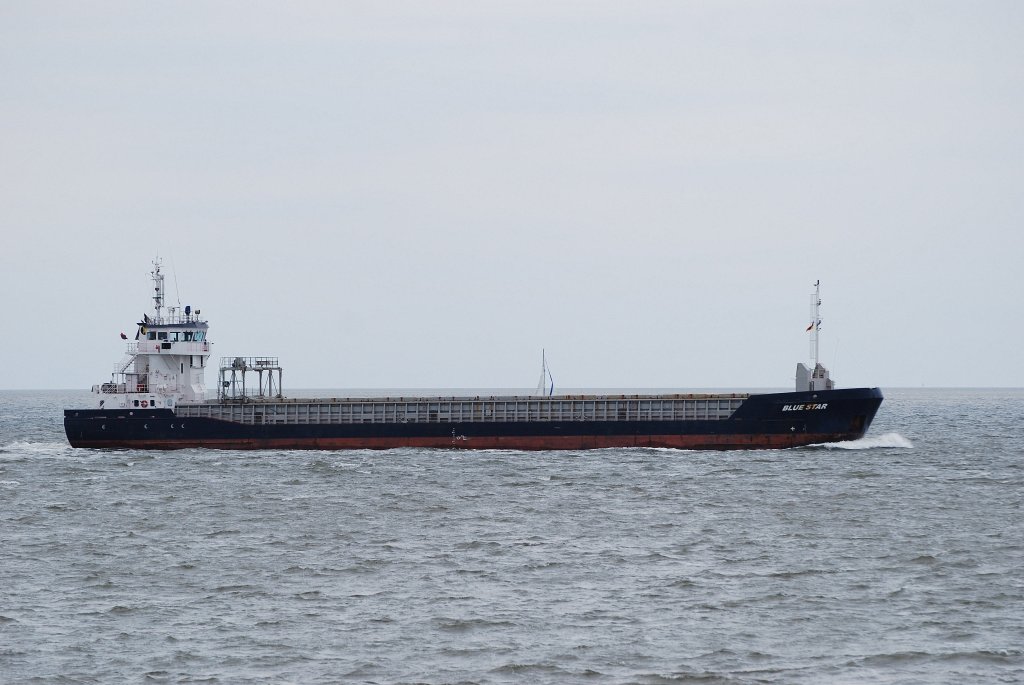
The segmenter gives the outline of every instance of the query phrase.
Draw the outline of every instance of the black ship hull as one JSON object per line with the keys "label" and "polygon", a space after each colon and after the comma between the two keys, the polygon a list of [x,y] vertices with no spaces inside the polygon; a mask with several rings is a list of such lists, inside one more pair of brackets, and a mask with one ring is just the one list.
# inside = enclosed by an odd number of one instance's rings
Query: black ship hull
{"label": "black ship hull", "polygon": [[65,410],[64,420],[67,437],[72,447],[150,449],[210,448],[231,449],[386,449],[402,447],[473,449],[559,450],[635,447],[691,449],[748,449],[781,448],[859,439],[867,431],[883,398],[879,388],[848,389],[749,395],[728,418],[669,420],[615,420],[435,421],[419,422],[258,424],[176,414],[174,409],[131,409]]}

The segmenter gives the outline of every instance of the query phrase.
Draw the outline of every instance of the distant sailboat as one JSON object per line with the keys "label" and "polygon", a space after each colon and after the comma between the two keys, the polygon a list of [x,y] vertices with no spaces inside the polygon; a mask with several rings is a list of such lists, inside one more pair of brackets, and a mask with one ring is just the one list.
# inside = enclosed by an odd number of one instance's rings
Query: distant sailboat
{"label": "distant sailboat", "polygon": [[540,377],[537,388],[536,394],[543,396],[552,396],[554,392],[554,383],[552,375],[546,361],[546,353],[542,347],[542,368]]}

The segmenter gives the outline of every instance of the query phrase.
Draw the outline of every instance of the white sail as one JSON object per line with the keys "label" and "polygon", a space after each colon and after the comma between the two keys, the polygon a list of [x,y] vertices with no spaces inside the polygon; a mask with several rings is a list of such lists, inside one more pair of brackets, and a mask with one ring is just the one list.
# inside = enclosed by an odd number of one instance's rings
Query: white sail
{"label": "white sail", "polygon": [[535,394],[542,396],[552,396],[554,392],[554,384],[553,377],[546,362],[546,352],[542,347],[542,367],[540,376]]}

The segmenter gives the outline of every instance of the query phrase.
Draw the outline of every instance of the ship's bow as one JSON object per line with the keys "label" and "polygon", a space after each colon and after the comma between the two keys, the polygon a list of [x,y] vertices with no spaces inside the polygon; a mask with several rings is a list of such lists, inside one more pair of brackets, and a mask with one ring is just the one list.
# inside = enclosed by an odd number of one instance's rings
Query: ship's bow
{"label": "ship's bow", "polygon": [[873,421],[883,399],[880,388],[855,388],[752,395],[730,418],[753,431],[775,436],[789,436],[785,441],[792,446],[853,440],[863,437]]}

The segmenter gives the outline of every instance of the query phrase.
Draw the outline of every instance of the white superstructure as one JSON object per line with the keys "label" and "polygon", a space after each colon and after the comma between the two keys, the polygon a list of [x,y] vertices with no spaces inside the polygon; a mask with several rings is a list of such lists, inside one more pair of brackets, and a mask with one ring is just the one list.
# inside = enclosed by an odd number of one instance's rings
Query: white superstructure
{"label": "white superstructure", "polygon": [[179,402],[199,402],[205,399],[205,369],[211,345],[207,338],[208,323],[200,318],[200,310],[192,311],[191,307],[164,306],[164,279],[158,258],[151,273],[154,289],[154,315],[145,314],[139,323],[134,341],[127,342],[125,355],[115,367],[110,382],[93,386],[92,391],[96,394],[99,408],[172,408]]}

